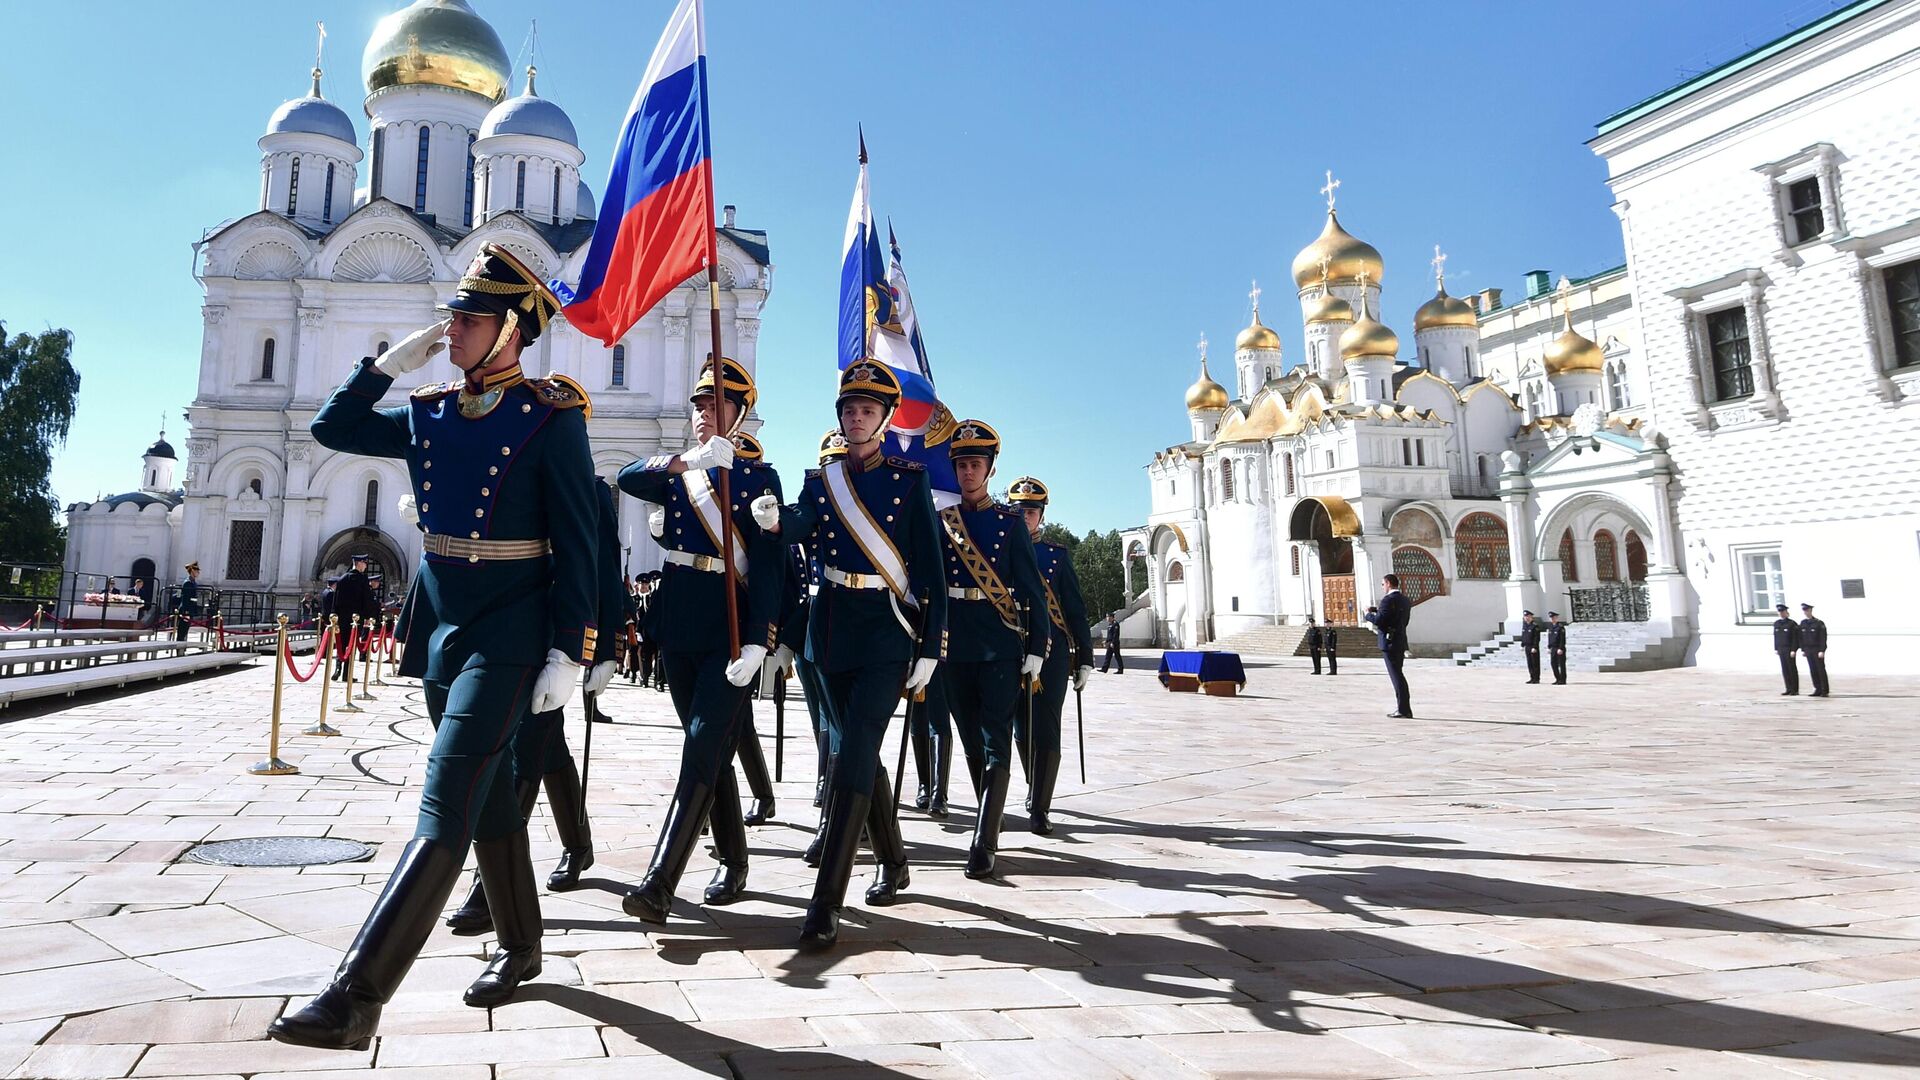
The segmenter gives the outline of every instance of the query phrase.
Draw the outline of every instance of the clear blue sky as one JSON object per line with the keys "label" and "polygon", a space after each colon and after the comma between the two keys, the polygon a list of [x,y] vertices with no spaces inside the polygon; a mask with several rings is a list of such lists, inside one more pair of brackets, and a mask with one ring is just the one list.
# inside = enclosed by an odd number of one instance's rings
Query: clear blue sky
{"label": "clear blue sky", "polygon": [[[1290,364],[1303,354],[1288,265],[1322,224],[1322,170],[1336,172],[1343,223],[1384,253],[1386,319],[1410,342],[1410,313],[1432,293],[1427,266],[1434,243],[1447,249],[1451,292],[1520,287],[1525,269],[1584,275],[1624,259],[1601,163],[1584,145],[1598,119],[1832,9],[1830,0],[1620,0],[1607,3],[806,3],[711,0],[708,16],[718,186],[745,226],[768,229],[777,272],[758,353],[769,458],[797,473],[831,419],[839,246],[854,177],[855,123],[864,123],[872,156],[875,211],[897,223],[941,392],[958,414],[992,421],[1007,441],[999,482],[1032,471],[1054,487],[1054,519],[1078,531],[1136,524],[1149,508],[1141,467],[1155,451],[1187,437],[1181,394],[1195,374],[1198,335],[1217,342],[1215,376],[1230,384],[1232,338],[1246,323],[1248,281],[1258,278]],[[0,6],[9,61],[0,68],[0,238],[0,314],[11,333],[67,326],[84,381],[77,423],[53,473],[63,503],[130,488],[163,409],[176,441],[196,383],[201,321],[189,245],[209,227],[257,209],[259,133],[280,101],[306,92],[316,19],[328,23],[326,96],[345,105],[366,142],[358,59],[372,24],[401,0],[98,2]],[[589,184],[601,194],[611,139],[672,0],[552,3],[474,0],[515,54],[537,18],[541,94],[566,107],[582,137]]]}

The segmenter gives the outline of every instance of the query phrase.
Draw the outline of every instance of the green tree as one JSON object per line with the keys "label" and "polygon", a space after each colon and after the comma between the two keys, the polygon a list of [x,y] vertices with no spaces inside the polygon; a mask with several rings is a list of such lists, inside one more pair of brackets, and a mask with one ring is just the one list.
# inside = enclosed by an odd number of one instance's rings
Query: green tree
{"label": "green tree", "polygon": [[64,329],[51,329],[39,335],[20,334],[8,340],[4,323],[0,321],[0,559],[22,562],[52,562],[61,558],[62,533],[49,481],[53,448],[65,442],[76,408],[81,377],[71,364],[72,333]]}
{"label": "green tree", "polygon": [[1121,540],[1117,529],[1103,534],[1090,530],[1072,547],[1071,558],[1085,599],[1089,621],[1102,621],[1106,615],[1124,608],[1129,599],[1125,595],[1121,556]]}

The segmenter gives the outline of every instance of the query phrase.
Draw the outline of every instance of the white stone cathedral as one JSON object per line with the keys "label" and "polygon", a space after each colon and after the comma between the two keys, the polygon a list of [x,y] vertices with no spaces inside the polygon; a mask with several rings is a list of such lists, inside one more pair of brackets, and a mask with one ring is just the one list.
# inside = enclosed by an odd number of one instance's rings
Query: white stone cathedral
{"label": "white stone cathedral", "polygon": [[[463,0],[420,0],[380,21],[364,51],[366,143],[345,111],[321,97],[317,66],[310,93],[276,108],[259,140],[261,191],[257,210],[211,229],[196,244],[196,274],[205,288],[198,391],[188,411],[187,460],[176,478],[174,450],[163,437],[144,455],[140,490],[68,508],[67,570],[95,574],[179,579],[184,563],[198,561],[206,585],[269,596],[283,608],[361,552],[371,553],[392,595],[404,589],[420,556],[419,531],[398,518],[397,498],[409,490],[403,463],[330,452],[307,434],[312,415],[359,360],[438,318],[434,306],[450,299],[461,271],[488,241],[505,245],[544,277],[577,280],[595,220],[594,198],[579,172],[587,157],[565,111],[538,95],[534,69],[526,69],[522,93],[510,97],[510,62],[495,30]],[[705,273],[670,295],[610,350],[557,319],[522,361],[531,375],[558,371],[581,381],[593,400],[589,429],[597,470],[608,478],[634,458],[684,446],[691,433],[687,392],[711,346]],[[752,369],[772,271],[765,233],[737,228],[727,207],[719,240],[722,349]],[[633,572],[656,568],[661,558],[639,515],[622,496],[623,563]],[[401,403],[414,385],[449,379],[452,368],[431,364],[391,392],[388,404]]]}
{"label": "white stone cathedral", "polygon": [[1392,570],[1415,604],[1409,633],[1417,650],[1508,663],[1522,610],[1570,614],[1574,657],[1596,667],[1701,666],[1771,668],[1774,605],[1812,603],[1832,634],[1830,663],[1858,670],[1905,670],[1920,640],[1920,190],[1920,0],[1861,0],[1603,121],[1590,145],[1607,163],[1627,264],[1554,289],[1545,271],[1530,272],[1525,302],[1505,306],[1494,289],[1464,300],[1447,295],[1436,258],[1436,293],[1414,316],[1412,353],[1378,317],[1386,270],[1376,249],[1347,232],[1334,212],[1331,176],[1324,230],[1292,262],[1307,356],[1289,367],[1258,306],[1234,344],[1232,392],[1213,379],[1203,340],[1199,376],[1185,394],[1190,438],[1152,457],[1150,519],[1124,535],[1132,639],[1185,648],[1317,619],[1352,625]]}

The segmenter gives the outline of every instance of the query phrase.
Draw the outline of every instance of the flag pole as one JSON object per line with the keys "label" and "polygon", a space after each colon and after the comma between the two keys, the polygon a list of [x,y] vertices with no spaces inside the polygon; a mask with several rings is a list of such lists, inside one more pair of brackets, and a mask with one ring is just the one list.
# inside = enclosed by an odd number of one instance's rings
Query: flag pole
{"label": "flag pole", "polygon": [[[706,256],[710,313],[710,332],[715,382],[715,419],[719,421],[726,394],[718,282],[719,265],[717,237],[718,223],[712,166],[712,143],[705,67],[704,4],[695,0],[697,55],[702,58],[699,89],[702,130],[708,141],[709,180],[706,186],[708,231]],[[729,659],[737,659],[741,653],[738,617],[737,578],[734,562],[734,525],[729,468],[719,470],[718,496],[722,513],[721,555],[725,585]],[[744,410],[717,436],[732,439],[746,419]]]}

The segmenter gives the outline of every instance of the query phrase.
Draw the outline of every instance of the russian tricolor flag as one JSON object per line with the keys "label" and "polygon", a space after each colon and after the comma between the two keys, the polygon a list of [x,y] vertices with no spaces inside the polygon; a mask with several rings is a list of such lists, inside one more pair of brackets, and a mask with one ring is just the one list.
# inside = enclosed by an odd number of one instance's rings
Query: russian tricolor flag
{"label": "russian tricolor flag", "polygon": [[705,268],[713,240],[714,204],[708,115],[704,26],[701,0],[680,0],[624,119],[612,160],[604,201],[578,285],[570,291],[555,282],[569,323],[610,347],[668,293]]}

